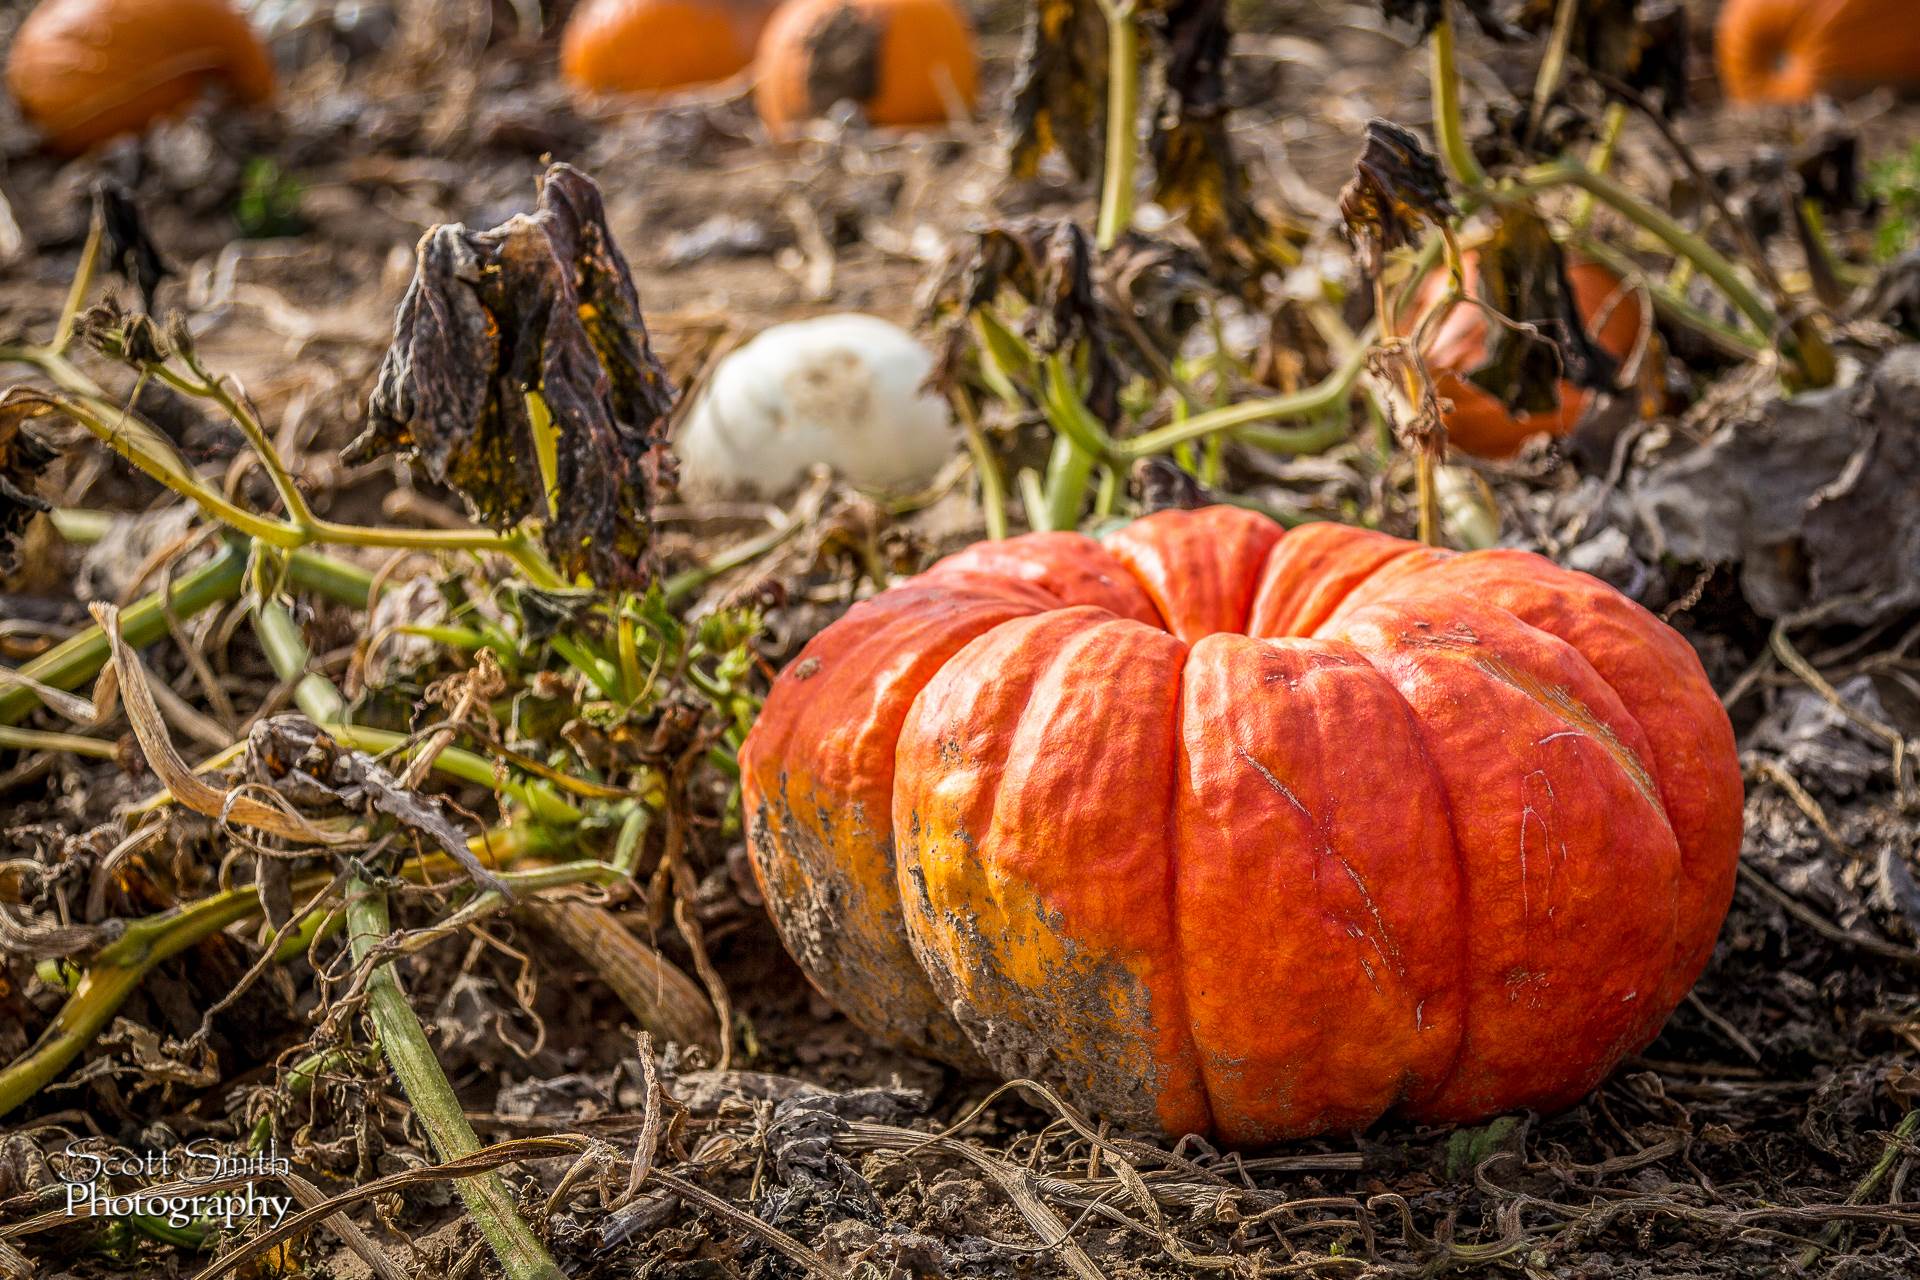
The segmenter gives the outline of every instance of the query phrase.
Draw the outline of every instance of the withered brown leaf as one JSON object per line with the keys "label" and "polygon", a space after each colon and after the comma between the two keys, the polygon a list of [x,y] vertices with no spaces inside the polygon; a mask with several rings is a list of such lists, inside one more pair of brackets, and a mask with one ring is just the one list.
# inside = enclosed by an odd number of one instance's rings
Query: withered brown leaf
{"label": "withered brown leaf", "polygon": [[1261,282],[1266,273],[1284,271],[1292,258],[1280,222],[1255,206],[1245,168],[1235,153],[1228,125],[1229,110],[1225,71],[1231,38],[1227,0],[1177,0],[1149,17],[1159,28],[1164,51],[1162,86],[1152,141],[1156,201],[1171,211],[1184,213],[1187,227],[1203,248],[1212,277],[1252,302],[1263,295]]}
{"label": "withered brown leaf", "polygon": [[[1571,57],[1596,75],[1604,90],[1611,78],[1642,94],[1657,94],[1661,108],[1669,114],[1684,109],[1687,102],[1687,53],[1689,37],[1685,8],[1674,0],[1584,0],[1575,8],[1568,50]],[[1550,31],[1556,19],[1558,0],[1525,0],[1516,18],[1520,27],[1535,34]]]}
{"label": "withered brown leaf", "polygon": [[1094,180],[1101,172],[1108,62],[1108,28],[1098,0],[1036,0],[1028,19],[1010,101],[1009,174],[1020,181],[1034,177],[1044,156],[1059,151],[1076,177]]}
{"label": "withered brown leaf", "polygon": [[952,258],[933,298],[934,310],[946,313],[947,344],[942,376],[950,379],[972,314],[994,304],[1004,289],[1018,295],[1028,305],[1020,318],[1023,338],[1042,356],[1082,350],[1087,364],[1087,406],[1104,421],[1116,420],[1122,380],[1108,314],[1094,277],[1095,249],[1085,230],[1073,221],[1033,218],[992,227],[978,233],[972,245]]}
{"label": "withered brown leaf", "polygon": [[122,184],[112,178],[101,178],[92,187],[93,214],[101,228],[100,262],[139,289],[144,311],[151,313],[158,284],[173,272],[150,237],[143,215],[131,192]]}
{"label": "withered brown leaf", "polygon": [[1618,376],[1618,363],[1592,340],[1578,310],[1563,251],[1541,219],[1517,205],[1504,211],[1495,232],[1477,252],[1479,301],[1498,315],[1489,319],[1484,363],[1467,373],[1468,379],[1516,412],[1550,412],[1559,405],[1561,380],[1592,389],[1611,388]]}
{"label": "withered brown leaf", "polygon": [[[568,576],[585,573],[604,586],[641,586],[651,577],[651,513],[660,489],[672,476],[662,426],[675,394],[652,350],[630,271],[609,229],[599,188],[585,173],[557,163],[543,177],[537,211],[479,233],[458,224],[435,227],[420,243],[415,277],[399,309],[394,336],[370,401],[368,427],[345,451],[350,462],[402,451],[420,459],[431,476],[462,491],[480,521],[501,530],[530,518],[543,520],[543,545]],[[550,516],[526,397],[533,391],[544,400],[558,438],[556,488],[565,498]]]}
{"label": "withered brown leaf", "polygon": [[[1412,24],[1423,36],[1430,34],[1439,24],[1446,11],[1447,0],[1380,0],[1381,13],[1387,18]],[[1513,27],[1502,17],[1500,0],[1454,0],[1473,19],[1482,32],[1496,39],[1510,39],[1514,34]]]}
{"label": "withered brown leaf", "polygon": [[1438,224],[1457,215],[1441,165],[1415,133],[1386,119],[1376,118],[1366,124],[1363,150],[1355,164],[1355,175],[1341,191],[1339,202],[1347,241],[1362,258],[1369,275],[1377,276],[1389,251],[1416,243],[1416,233],[1429,222]]}
{"label": "withered brown leaf", "polygon": [[477,885],[513,897],[506,885],[472,853],[466,838],[446,813],[441,799],[404,788],[395,776],[365,752],[346,748],[304,716],[287,713],[255,722],[246,741],[243,772],[250,778],[270,787],[299,809],[341,808],[360,815],[380,814],[423,835],[470,875]]}
{"label": "withered brown leaf", "polygon": [[50,412],[50,403],[38,394],[17,389],[0,400],[0,572],[12,572],[18,565],[18,542],[34,515],[51,510],[51,505],[32,493],[33,484],[58,455],[53,446],[26,427],[30,419]]}

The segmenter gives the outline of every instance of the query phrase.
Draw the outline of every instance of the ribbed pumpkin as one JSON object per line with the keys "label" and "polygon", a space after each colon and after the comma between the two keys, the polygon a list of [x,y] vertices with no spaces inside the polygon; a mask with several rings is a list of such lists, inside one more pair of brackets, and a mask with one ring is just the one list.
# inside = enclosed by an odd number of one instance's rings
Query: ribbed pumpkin
{"label": "ribbed pumpkin", "polygon": [[977,55],[969,21],[953,0],[787,0],[776,11],[761,40],[755,63],[756,109],[771,133],[781,136],[797,122],[818,116],[843,99],[857,103],[870,123],[886,127],[940,123],[974,106],[978,87]]}
{"label": "ribbed pumpkin", "polygon": [[[1538,435],[1561,437],[1572,433],[1585,416],[1593,394],[1569,382],[1560,382],[1558,408],[1544,413],[1513,413],[1496,397],[1467,380],[1464,375],[1485,362],[1490,319],[1479,306],[1461,302],[1431,329],[1424,355],[1439,395],[1453,405],[1443,416],[1450,446],[1482,458],[1501,458],[1513,455],[1528,439]],[[1637,293],[1623,287],[1620,277],[1601,264],[1570,256],[1566,268],[1577,308],[1596,344],[1618,360],[1627,360],[1640,340],[1644,317]],[[1426,311],[1444,297],[1451,281],[1444,265],[1423,280],[1400,322],[1403,333],[1410,333]],[[1462,254],[1463,284],[1470,295],[1479,279],[1476,253]]]}
{"label": "ribbed pumpkin", "polygon": [[1343,525],[1280,526],[1238,508],[1150,515],[1101,539],[1046,532],[975,546],[857,607],[818,635],[779,677],[740,756],[752,863],[784,940],[820,990],[871,1032],[952,1060],[1052,1082],[1081,1103],[1124,1124],[1248,1144],[1361,1127],[1392,1110],[1423,1121],[1464,1122],[1512,1108],[1567,1106],[1653,1037],[1704,965],[1729,902],[1742,825],[1742,781],[1728,721],[1692,650],[1675,632],[1601,582],[1514,550],[1453,554]]}
{"label": "ribbed pumpkin", "polygon": [[258,104],[273,98],[275,79],[271,59],[243,16],[222,0],[45,0],[20,26],[8,56],[7,77],[10,92],[26,118],[45,133],[51,149],[73,155],[186,110],[212,85],[224,86],[241,103]]}
{"label": "ribbed pumpkin", "polygon": [[1716,58],[1723,87],[1731,101],[1751,103],[1803,103],[1820,94],[1845,95],[1883,87],[1920,88],[1920,21],[1911,0],[1726,0],[1716,28]]}
{"label": "ribbed pumpkin", "polygon": [[727,79],[748,67],[772,7],[770,0],[588,0],[569,20],[561,40],[561,73],[573,85],[594,93],[657,93]]}

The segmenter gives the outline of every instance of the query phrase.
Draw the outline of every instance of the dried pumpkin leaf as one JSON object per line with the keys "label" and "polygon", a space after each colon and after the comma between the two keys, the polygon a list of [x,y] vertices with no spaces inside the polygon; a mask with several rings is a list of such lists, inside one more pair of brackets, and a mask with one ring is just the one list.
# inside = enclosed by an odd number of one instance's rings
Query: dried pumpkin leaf
{"label": "dried pumpkin leaf", "polygon": [[1559,405],[1561,380],[1592,389],[1612,388],[1619,372],[1616,360],[1592,341],[1579,313],[1562,251],[1542,219],[1517,207],[1507,210],[1491,238],[1478,252],[1478,298],[1490,312],[1484,362],[1466,377],[1515,412],[1551,412]]}
{"label": "dried pumpkin leaf", "polygon": [[1231,38],[1227,0],[1178,0],[1148,18],[1158,27],[1164,50],[1161,87],[1152,142],[1156,201],[1169,210],[1184,213],[1187,226],[1203,248],[1212,276],[1252,302],[1262,296],[1262,277],[1289,268],[1298,256],[1278,222],[1254,204],[1245,166],[1237,159],[1228,127],[1229,110],[1225,71]]}
{"label": "dried pumpkin leaf", "polygon": [[[394,336],[370,401],[368,426],[343,455],[353,463],[397,451],[420,459],[432,477],[462,491],[478,519],[498,530],[540,518],[544,546],[561,570],[609,586],[642,586],[651,576],[651,512],[661,487],[671,484],[671,462],[664,445],[664,423],[674,392],[652,350],[628,267],[611,234],[598,187],[583,172],[555,163],[542,180],[538,210],[481,233],[456,224],[436,227],[420,243],[415,277],[399,309]],[[568,498],[550,508],[529,392],[543,400],[555,441],[553,487]]]}
{"label": "dried pumpkin leaf", "polygon": [[447,816],[439,799],[407,789],[386,769],[365,752],[345,748],[304,716],[289,713],[257,722],[249,733],[245,750],[245,773],[300,807],[332,805],[363,816],[378,813],[420,833],[466,871],[477,885],[512,898],[507,886],[472,853],[467,840]]}
{"label": "dried pumpkin leaf", "polygon": [[1426,223],[1440,224],[1458,215],[1438,160],[1412,131],[1379,117],[1366,124],[1363,150],[1355,165],[1355,175],[1341,191],[1339,201],[1346,238],[1371,276],[1377,276],[1388,252],[1417,243],[1417,233]]}
{"label": "dried pumpkin leaf", "polygon": [[43,397],[17,389],[0,400],[0,572],[11,573],[18,565],[18,542],[34,515],[52,510],[51,505],[31,492],[39,477],[58,455],[54,447],[26,427],[32,418],[51,413],[52,405]]}
{"label": "dried pumpkin leaf", "polygon": [[[1683,110],[1687,102],[1687,53],[1689,37],[1685,8],[1674,0],[1584,0],[1575,7],[1568,56],[1595,74],[1604,90],[1609,78],[1645,95],[1656,95],[1667,113]],[[1552,30],[1560,0],[1525,0],[1515,20],[1522,29],[1536,34]]]}
{"label": "dried pumpkin leaf", "polygon": [[[1380,8],[1384,17],[1413,25],[1423,37],[1431,33],[1447,14],[1448,0],[1380,0]],[[1473,19],[1482,32],[1494,39],[1511,39],[1515,31],[1502,15],[1500,0],[1456,0]]]}
{"label": "dried pumpkin leaf", "polygon": [[128,188],[113,179],[103,177],[93,185],[92,194],[94,216],[102,231],[100,262],[139,289],[144,310],[151,313],[158,284],[173,272],[150,237],[141,211]]}
{"label": "dried pumpkin leaf", "polygon": [[949,378],[958,365],[972,315],[994,306],[1005,290],[1026,303],[1019,318],[1021,335],[1034,351],[1044,356],[1081,354],[1086,363],[1087,407],[1106,422],[1116,420],[1122,379],[1112,336],[1112,323],[1094,278],[1095,251],[1085,230],[1072,221],[1026,219],[981,231],[967,250],[953,258],[934,294],[934,311],[946,313],[946,349],[941,366]]}
{"label": "dried pumpkin leaf", "polygon": [[[267,803],[238,788],[222,789],[207,782],[185,762],[173,745],[151,689],[151,680],[139,657],[122,635],[119,608],[97,601],[88,610],[110,644],[111,666],[102,672],[101,680],[116,679],[133,733],[150,768],[178,804],[204,816],[254,829],[301,844],[333,846],[357,842],[352,833],[321,828],[296,811]],[[106,705],[103,696],[96,705]]]}
{"label": "dried pumpkin leaf", "polygon": [[1078,179],[1098,179],[1102,166],[1108,62],[1108,28],[1098,0],[1038,0],[1030,13],[1011,96],[1007,170],[1014,179],[1032,179],[1045,156],[1058,151]]}
{"label": "dried pumpkin leaf", "polygon": [[1470,139],[1474,156],[1484,168],[1493,171],[1529,164],[1541,158],[1562,155],[1595,138],[1599,132],[1593,112],[1570,101],[1564,84],[1536,115],[1526,102],[1489,103],[1486,108],[1486,127]]}

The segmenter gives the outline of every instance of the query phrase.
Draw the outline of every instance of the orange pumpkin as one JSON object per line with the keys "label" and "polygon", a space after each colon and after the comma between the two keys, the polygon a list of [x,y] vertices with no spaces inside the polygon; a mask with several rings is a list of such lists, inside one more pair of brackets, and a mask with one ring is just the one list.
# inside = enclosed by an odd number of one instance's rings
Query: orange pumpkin
{"label": "orange pumpkin", "polygon": [[561,68],[566,79],[581,89],[597,93],[655,93],[727,79],[751,65],[757,41],[772,8],[769,0],[589,0],[570,18],[561,40]]}
{"label": "orange pumpkin", "polygon": [[1361,1127],[1392,1110],[1425,1122],[1465,1122],[1510,1108],[1567,1106],[1653,1037],[1704,965],[1730,900],[1742,823],[1741,777],[1731,726],[1693,651],[1674,631],[1602,582],[1516,550],[1451,553],[1343,525],[1280,526],[1239,508],[1160,512],[1096,541],[1076,533],[1037,533],[973,547],[859,606],[817,636],[778,678],[740,755],[751,860],[786,944],[824,994],[871,1032],[950,1059],[1051,1081],[1087,1107],[1130,1125],[1248,1144]]}
{"label": "orange pumpkin", "polygon": [[223,0],[46,0],[20,25],[7,61],[8,88],[25,117],[45,133],[51,149],[73,155],[186,110],[212,85],[224,86],[241,103],[258,104],[271,100],[276,85],[271,59],[244,17]]}
{"label": "orange pumpkin", "polygon": [[[1490,319],[1480,307],[1461,303],[1431,328],[1423,354],[1440,396],[1453,406],[1442,415],[1450,446],[1483,459],[1512,456],[1525,441],[1536,435],[1567,436],[1579,425],[1592,401],[1592,393],[1569,382],[1560,382],[1558,407],[1550,412],[1512,413],[1498,398],[1469,381],[1465,375],[1485,362]],[[1577,307],[1594,342],[1617,360],[1627,360],[1640,341],[1644,316],[1637,293],[1623,287],[1620,277],[1600,264],[1569,256],[1567,268]],[[1424,279],[1399,322],[1403,334],[1410,333],[1427,311],[1445,297],[1451,280],[1444,265]],[[1463,285],[1470,295],[1478,284],[1477,254],[1469,250],[1462,255]]]}
{"label": "orange pumpkin", "polygon": [[869,122],[883,127],[941,123],[974,107],[978,86],[978,63],[969,21],[953,0],[787,0],[776,11],[761,41],[755,63],[757,111],[775,136],[787,134],[795,123],[818,116],[843,99],[858,103]]}
{"label": "orange pumpkin", "polygon": [[1723,87],[1731,101],[1749,103],[1799,103],[1821,94],[1844,95],[1883,87],[1920,88],[1920,27],[1911,0],[1728,0],[1721,11],[1716,32],[1716,58]]}

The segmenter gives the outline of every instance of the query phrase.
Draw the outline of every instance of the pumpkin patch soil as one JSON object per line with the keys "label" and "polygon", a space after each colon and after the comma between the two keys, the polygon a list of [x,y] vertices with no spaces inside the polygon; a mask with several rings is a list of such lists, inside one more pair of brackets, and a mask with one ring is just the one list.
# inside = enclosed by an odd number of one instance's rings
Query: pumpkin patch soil
{"label": "pumpkin patch soil", "polygon": [[[1810,408],[1782,409],[1753,370],[1728,369],[1686,413],[1646,425],[1604,420],[1575,440],[1481,467],[1511,542],[1605,577],[1686,632],[1732,711],[1749,787],[1741,879],[1712,964],[1659,1038],[1578,1108],[1453,1131],[1404,1125],[1240,1154],[1111,1133],[1038,1089],[1006,1090],[874,1043],[807,988],[764,917],[719,774],[694,791],[683,817],[693,916],[733,1008],[734,1056],[669,1044],[649,1064],[623,1004],[533,923],[510,915],[403,962],[406,987],[483,1143],[572,1135],[508,1172],[532,1212],[570,1175],[571,1190],[534,1219],[570,1276],[769,1279],[806,1275],[1138,1278],[1183,1276],[1904,1277],[1920,1273],[1920,807],[1912,753],[1920,722],[1920,355],[1883,340],[1859,348],[1847,388]],[[205,363],[241,378],[325,516],[431,524],[460,509],[458,497],[383,462],[345,466],[422,232],[441,220],[485,228],[526,207],[548,156],[575,164],[602,184],[660,355],[680,387],[696,386],[717,355],[769,323],[838,308],[915,322],[919,287],[968,229],[1029,212],[1090,212],[1090,193],[1057,180],[1006,187],[989,126],[897,138],[835,121],[780,149],[760,138],[743,85],[649,112],[583,114],[554,83],[555,44],[513,37],[515,5],[416,0],[369,7],[387,28],[289,37],[298,61],[276,118],[196,117],[100,155],[63,164],[38,155],[16,120],[0,117],[0,333],[48,328],[86,233],[86,191],[103,174],[133,189],[173,270],[157,306],[190,312]],[[193,1275],[215,1255],[73,1225],[9,1239],[4,1227],[45,1209],[49,1153],[89,1130],[139,1150],[241,1136],[312,1028],[319,989],[305,964],[276,969],[192,1033],[247,973],[253,954],[224,934],[155,972],[62,1082],[0,1122],[0,1276]],[[1422,55],[1380,29],[1377,5],[1271,0],[1248,8],[1235,75],[1239,136],[1257,173],[1312,223],[1326,220],[1369,116],[1425,122]],[[37,863],[65,913],[0,914],[0,1062],[20,1055],[58,1007],[33,958],[61,954],[48,927],[94,925],[85,893],[118,839],[109,815],[154,786],[129,752],[128,765],[0,754],[0,836],[8,859]],[[708,588],[705,599],[766,602],[771,669],[846,608],[876,561],[904,572],[983,534],[963,483],[907,515],[832,491],[792,545]],[[275,1112],[280,1143],[325,1195],[433,1162],[386,1070],[347,1062]],[[180,526],[124,528],[85,554],[40,528],[0,597],[0,652],[18,662],[32,626],[81,626],[84,600],[119,596]],[[446,1181],[428,1176],[349,1213],[414,1275],[493,1275]],[[1236,458],[1227,488],[1332,517],[1377,499],[1338,450],[1304,459]],[[195,661],[170,641],[148,652],[153,671],[202,708],[201,660],[240,712],[286,698],[245,626],[211,632]],[[1797,140],[1787,115],[1723,113],[1710,105],[1681,126],[1709,161],[1734,166]],[[669,567],[691,565],[762,522],[752,505],[660,512]],[[137,514],[166,495],[120,465],[68,460],[57,474],[67,503]],[[145,386],[139,403],[197,463],[237,456],[240,439],[196,404]],[[1920,108],[1874,100],[1847,109],[1869,157],[1920,134]],[[312,652],[344,662],[367,619],[321,604],[303,621]],[[205,821],[181,817],[149,863],[163,879],[219,847]],[[1015,12],[986,15],[984,102],[998,103],[1017,44]],[[306,1275],[368,1275],[336,1236],[316,1231],[299,1248]],[[639,903],[625,917],[687,973],[700,965],[678,928]],[[1666,174],[1657,137],[1629,129],[1627,173]],[[1502,53],[1470,41],[1467,76],[1499,78]],[[622,1197],[637,1150],[656,1172]],[[403,923],[430,924],[431,904],[407,901]],[[258,472],[234,481],[265,501]],[[95,361],[116,392],[132,380]]]}

